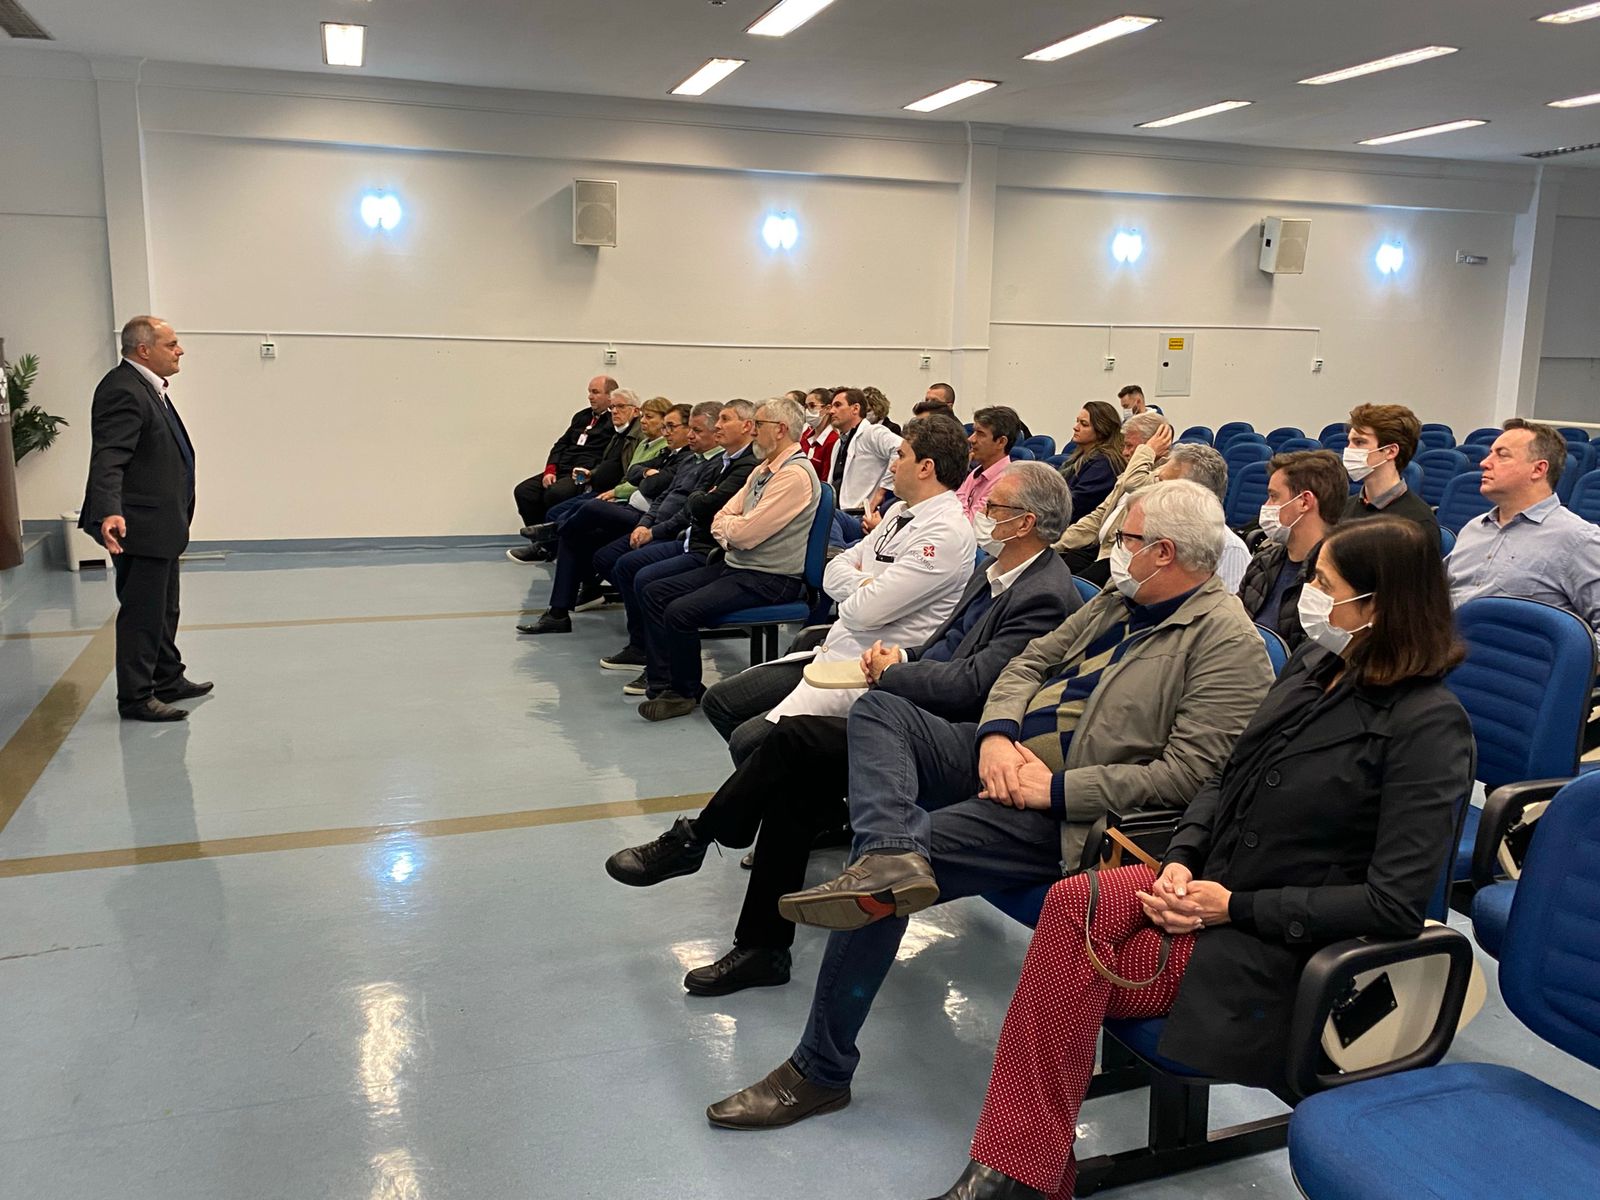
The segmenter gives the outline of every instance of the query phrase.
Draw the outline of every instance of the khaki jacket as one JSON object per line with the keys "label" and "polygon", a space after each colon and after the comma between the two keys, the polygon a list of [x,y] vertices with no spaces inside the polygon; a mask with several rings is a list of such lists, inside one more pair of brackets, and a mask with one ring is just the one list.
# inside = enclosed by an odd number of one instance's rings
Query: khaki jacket
{"label": "khaki jacket", "polygon": [[1124,496],[1141,489],[1155,482],[1154,476],[1157,465],[1152,450],[1145,444],[1136,449],[1112,490],[1095,509],[1068,527],[1053,548],[1058,552],[1085,548],[1101,542],[1104,557],[1104,543],[1116,530],[1105,531],[1103,527]]}
{"label": "khaki jacket", "polygon": [[[1216,777],[1274,679],[1262,639],[1236,597],[1213,575],[1169,618],[1137,641],[1100,679],[1075,729],[1062,782],[1068,812],[1061,829],[1062,862],[1076,870],[1092,827],[1111,809],[1123,813],[1157,808],[1184,809],[1204,784]],[[1055,630],[1029,643],[994,683],[981,718],[980,737],[993,722],[1014,735],[1037,691],[1067,663],[1073,662],[1120,613],[1124,600],[1110,589],[1084,605]]]}

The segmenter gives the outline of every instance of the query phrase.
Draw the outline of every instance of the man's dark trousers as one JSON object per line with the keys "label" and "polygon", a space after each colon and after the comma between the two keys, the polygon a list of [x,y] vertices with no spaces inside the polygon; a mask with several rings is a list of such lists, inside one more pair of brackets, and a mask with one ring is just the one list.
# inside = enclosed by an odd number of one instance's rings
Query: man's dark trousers
{"label": "man's dark trousers", "polygon": [[116,624],[117,703],[122,710],[146,702],[157,692],[173,686],[184,677],[185,669],[175,642],[180,613],[178,560],[122,554],[112,556],[119,609]]}
{"label": "man's dark trousers", "polygon": [[793,602],[803,596],[804,584],[799,577],[732,568],[720,562],[637,585],[647,619],[646,678],[651,688],[667,688],[681,697],[698,700],[702,692],[699,630],[725,614],[749,607]]}
{"label": "man's dark trousers", "polygon": [[650,580],[693,569],[705,564],[703,554],[684,552],[681,535],[678,539],[652,541],[637,549],[629,549],[625,538],[604,547],[595,556],[594,569],[599,578],[608,579],[622,595],[630,645],[642,651],[646,645],[645,618],[640,588]]}
{"label": "man's dark trousers", "polygon": [[575,605],[582,585],[594,578],[593,569],[595,552],[634,527],[643,515],[629,505],[593,500],[580,506],[561,528],[557,545],[556,568],[550,607],[570,609]]}
{"label": "man's dark trousers", "polygon": [[558,478],[548,487],[543,486],[543,475],[527,478],[514,488],[514,498],[524,526],[536,525],[544,522],[549,508],[580,493],[582,488],[568,476]]}

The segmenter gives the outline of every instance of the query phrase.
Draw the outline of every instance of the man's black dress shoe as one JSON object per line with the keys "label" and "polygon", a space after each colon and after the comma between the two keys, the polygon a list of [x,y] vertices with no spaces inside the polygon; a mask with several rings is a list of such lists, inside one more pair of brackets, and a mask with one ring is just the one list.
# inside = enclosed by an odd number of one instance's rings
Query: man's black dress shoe
{"label": "man's black dress shoe", "polygon": [[555,616],[548,612],[535,623],[529,624],[520,624],[516,626],[518,634],[533,635],[555,633],[570,633],[574,630],[570,617],[565,615]]}
{"label": "man's black dress shoe", "polygon": [[686,990],[695,995],[718,996],[730,994],[748,988],[784,985],[790,981],[791,956],[787,949],[771,949],[755,947],[736,947],[716,962],[689,971],[683,980]]}
{"label": "man's black dress shoe", "polygon": [[690,818],[679,817],[665,834],[647,843],[619,851],[606,860],[605,869],[612,878],[629,886],[647,887],[671,878],[695,873],[700,869],[710,844],[694,837]]}
{"label": "man's black dress shoe", "polygon": [[209,694],[214,688],[214,683],[210,681],[197,682],[183,678],[173,685],[155,690],[155,699],[169,704],[175,701],[197,698]]}
{"label": "man's black dress shoe", "polygon": [[184,720],[189,715],[186,711],[156,699],[152,698],[143,702],[118,708],[122,719],[152,722],[167,722]]}
{"label": "man's black dress shoe", "polygon": [[708,1107],[707,1117],[711,1124],[724,1128],[743,1130],[775,1129],[792,1124],[812,1116],[834,1111],[850,1104],[850,1089],[829,1089],[808,1081],[788,1059],[781,1065],[762,1080]]}
{"label": "man's black dress shoe", "polygon": [[932,1200],[1048,1200],[1047,1194],[1026,1186],[1018,1181],[975,1161],[970,1161],[960,1179],[945,1193]]}

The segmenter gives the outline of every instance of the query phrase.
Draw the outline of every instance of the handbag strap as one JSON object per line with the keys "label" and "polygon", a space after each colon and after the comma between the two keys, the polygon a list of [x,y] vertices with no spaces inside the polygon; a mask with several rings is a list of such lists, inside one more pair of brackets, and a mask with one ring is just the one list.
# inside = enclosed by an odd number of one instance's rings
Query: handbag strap
{"label": "handbag strap", "polygon": [[[1167,964],[1171,949],[1172,936],[1162,931],[1158,961],[1154,972],[1149,978],[1142,980],[1130,980],[1121,976],[1105,965],[1099,957],[1092,943],[1091,931],[1099,896],[1099,886],[1098,871],[1092,870],[1085,873],[1088,881],[1089,895],[1084,929],[1086,954],[1093,969],[1115,986],[1126,989],[1136,989],[1145,987],[1155,982],[1162,974]],[[1131,848],[1143,858],[1149,857],[1128,843]]]}
{"label": "handbag strap", "polygon": [[1122,851],[1126,851],[1159,875],[1162,866],[1155,858],[1140,847],[1118,828],[1113,826],[1105,830],[1106,835],[1114,844],[1113,857],[1113,865],[1120,865]]}

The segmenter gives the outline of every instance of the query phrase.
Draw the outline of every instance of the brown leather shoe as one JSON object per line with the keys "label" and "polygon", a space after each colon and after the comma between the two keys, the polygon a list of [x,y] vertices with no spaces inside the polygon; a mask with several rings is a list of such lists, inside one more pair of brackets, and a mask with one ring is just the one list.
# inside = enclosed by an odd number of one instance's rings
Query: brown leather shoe
{"label": "brown leather shoe", "polygon": [[881,852],[865,854],[834,880],[803,891],[783,895],[778,902],[779,914],[792,922],[832,929],[853,930],[889,916],[905,917],[935,904],[940,893],[928,860],[913,852]]}
{"label": "brown leather shoe", "polygon": [[742,1130],[779,1129],[809,1117],[839,1110],[850,1103],[850,1089],[829,1089],[807,1081],[789,1059],[782,1064],[762,1080],[708,1107],[706,1113],[710,1124],[723,1128]]}

